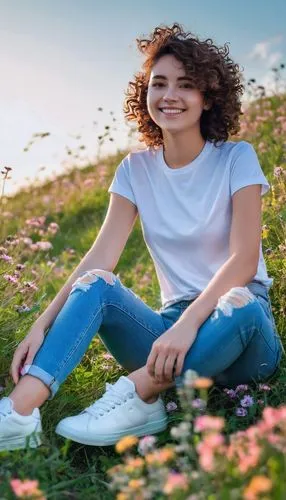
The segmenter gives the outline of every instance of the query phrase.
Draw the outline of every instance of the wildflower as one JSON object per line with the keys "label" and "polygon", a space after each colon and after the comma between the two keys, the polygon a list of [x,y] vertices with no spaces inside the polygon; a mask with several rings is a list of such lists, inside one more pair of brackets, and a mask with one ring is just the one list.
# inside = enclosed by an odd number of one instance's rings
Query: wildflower
{"label": "wildflower", "polygon": [[254,402],[253,398],[249,395],[245,395],[240,401],[241,406],[244,407],[249,407],[253,405],[254,403]]}
{"label": "wildflower", "polygon": [[36,243],[37,246],[39,250],[48,250],[53,248],[53,244],[52,246],[51,242],[47,241],[40,241]]}
{"label": "wildflower", "polygon": [[11,480],[10,481],[10,485],[16,497],[20,498],[29,497],[35,499],[41,500],[45,500],[45,498],[42,491],[38,488],[39,484],[37,480],[26,480],[22,481],[18,479],[13,479]]}
{"label": "wildflower", "polygon": [[23,283],[26,288],[35,289],[33,290],[38,290],[38,287],[32,282],[28,281],[24,281]]}
{"label": "wildflower", "polygon": [[14,276],[7,274],[6,274],[2,277],[8,281],[12,283],[18,283],[18,279]]}
{"label": "wildflower", "polygon": [[23,270],[26,266],[24,264],[20,264],[20,263],[16,265],[16,270]]}
{"label": "wildflower", "polygon": [[143,468],[145,463],[144,461],[145,460],[140,457],[137,457],[133,458],[129,458],[126,462],[125,471],[130,474],[134,472],[135,470]]}
{"label": "wildflower", "polygon": [[186,475],[182,473],[178,473],[170,472],[167,477],[167,481],[165,484],[163,488],[163,492],[168,495],[172,494],[175,489],[187,490],[188,488],[188,479]]}
{"label": "wildflower", "polygon": [[20,306],[18,305],[16,305],[14,306],[16,311],[20,313],[27,312],[28,312],[32,309],[29,307],[25,304],[24,304]]}
{"label": "wildflower", "polygon": [[266,384],[262,384],[260,383],[258,387],[259,389],[260,390],[265,391],[269,391],[271,390],[270,386]]}
{"label": "wildflower", "polygon": [[126,494],[122,493],[119,493],[118,495],[117,493],[116,500],[129,500],[130,496],[129,498]]}
{"label": "wildflower", "polygon": [[0,254],[0,258],[5,261],[7,262],[11,262],[11,264],[13,260],[11,256],[10,258],[10,256],[6,254],[2,254],[1,256]]}
{"label": "wildflower", "polygon": [[53,222],[51,222],[48,227],[48,232],[53,233],[51,234],[55,234],[57,233],[59,229],[59,225],[57,223]]}
{"label": "wildflower", "polygon": [[199,398],[197,398],[192,401],[191,406],[194,408],[201,409],[201,410],[205,409],[206,405],[206,403],[203,399]]}
{"label": "wildflower", "polygon": [[206,415],[202,415],[204,416],[200,416],[196,417],[194,427],[195,432],[199,432],[212,431],[214,430],[219,431],[223,429],[225,424],[225,419],[222,417],[218,417]]}
{"label": "wildflower", "polygon": [[131,479],[128,484],[129,487],[134,490],[140,489],[144,484],[145,483],[144,479]]}
{"label": "wildflower", "polygon": [[177,426],[172,428],[170,432],[173,438],[174,437],[176,439],[183,439],[188,437],[190,433],[191,426],[190,422],[182,422]]}
{"label": "wildflower", "polygon": [[235,390],[231,389],[228,389],[226,388],[222,391],[224,392],[232,399],[234,399],[236,396],[237,395]]}
{"label": "wildflower", "polygon": [[247,411],[245,408],[239,407],[237,409],[236,407],[235,414],[238,416],[242,416],[242,417],[246,416],[248,412]]}
{"label": "wildflower", "polygon": [[242,391],[247,391],[248,389],[248,385],[246,384],[241,384],[237,386],[235,390],[236,393]]}
{"label": "wildflower", "polygon": [[109,359],[112,360],[115,358],[109,353],[104,353],[102,356],[104,359],[109,360]]}
{"label": "wildflower", "polygon": [[31,238],[27,237],[23,237],[22,240],[24,244],[30,246],[33,242]]}
{"label": "wildflower", "polygon": [[262,239],[266,239],[268,237],[269,229],[267,225],[263,225],[262,228]]}
{"label": "wildflower", "polygon": [[193,387],[199,389],[206,389],[210,388],[213,384],[214,383],[212,379],[205,377],[198,377],[193,383]]}
{"label": "wildflower", "polygon": [[137,437],[132,435],[129,435],[122,438],[117,442],[115,447],[118,454],[119,453],[123,453],[130,448],[138,443],[138,439]]}
{"label": "wildflower", "polygon": [[274,170],[274,176],[277,178],[281,176],[284,172],[283,168],[281,167],[275,167]]}
{"label": "wildflower", "polygon": [[263,406],[264,405],[264,401],[262,399],[258,399],[257,402],[259,405]]}
{"label": "wildflower", "polygon": [[256,500],[258,494],[263,493],[270,491],[272,487],[272,481],[268,478],[265,476],[261,475],[257,475],[253,477],[252,478],[249,484],[244,490],[243,495],[243,499],[246,500]]}
{"label": "wildflower", "polygon": [[176,410],[177,408],[177,404],[175,402],[171,401],[172,402],[168,402],[166,406],[166,408],[167,412],[171,412]]}
{"label": "wildflower", "polygon": [[148,435],[139,440],[138,451],[141,455],[145,456],[146,454],[147,453],[152,450],[157,440],[155,436],[150,435],[149,437]]}
{"label": "wildflower", "polygon": [[165,463],[174,459],[175,455],[173,448],[169,448],[165,447],[167,448],[162,448],[154,451],[151,453],[147,454],[145,458],[147,463],[147,464],[151,465],[155,464],[156,465],[161,465]]}

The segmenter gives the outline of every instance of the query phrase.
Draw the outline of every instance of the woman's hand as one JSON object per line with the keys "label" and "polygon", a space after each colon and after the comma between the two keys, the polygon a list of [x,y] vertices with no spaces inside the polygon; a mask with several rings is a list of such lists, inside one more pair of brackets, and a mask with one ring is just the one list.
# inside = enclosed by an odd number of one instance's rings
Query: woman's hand
{"label": "woman's hand", "polygon": [[43,326],[38,325],[35,323],[28,334],[18,346],[14,354],[12,362],[10,369],[10,373],[12,377],[15,384],[18,383],[21,370],[24,365],[31,365],[36,354],[42,344],[44,340],[44,332],[45,330]]}
{"label": "woman's hand", "polygon": [[196,338],[198,330],[196,327],[190,324],[180,323],[182,324],[177,323],[163,334],[154,342],[146,364],[147,370],[150,376],[154,377],[158,383],[171,382],[174,380],[174,376],[179,376],[182,370],[185,357],[186,354],[194,342]]}

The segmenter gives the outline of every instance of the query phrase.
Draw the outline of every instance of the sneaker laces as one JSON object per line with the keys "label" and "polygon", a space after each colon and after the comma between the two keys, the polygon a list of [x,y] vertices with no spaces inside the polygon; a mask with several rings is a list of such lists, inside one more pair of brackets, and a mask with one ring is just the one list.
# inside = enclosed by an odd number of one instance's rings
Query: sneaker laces
{"label": "sneaker laces", "polygon": [[116,390],[112,384],[106,382],[106,391],[102,397],[90,406],[85,409],[82,413],[86,412],[97,418],[100,416],[104,416],[106,412],[108,413],[117,406],[121,405],[126,402],[127,402],[127,398],[131,399],[135,396],[131,392],[123,394]]}

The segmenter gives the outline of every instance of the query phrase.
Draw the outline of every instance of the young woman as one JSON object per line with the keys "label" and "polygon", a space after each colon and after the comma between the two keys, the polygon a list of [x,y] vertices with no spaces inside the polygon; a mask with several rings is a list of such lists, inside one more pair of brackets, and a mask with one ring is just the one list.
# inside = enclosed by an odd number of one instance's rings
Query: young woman
{"label": "young woman", "polygon": [[[105,394],[78,415],[63,419],[56,428],[57,434],[84,444],[110,445],[126,434],[142,435],[156,433],[166,428],[167,419],[160,393],[175,384],[180,384],[185,371],[190,368],[205,376],[212,377],[217,384],[228,386],[267,379],[277,370],[283,349],[274,321],[268,292],[273,280],[268,277],[261,246],[261,196],[270,189],[253,148],[247,141],[228,141],[229,134],[238,133],[241,110],[240,96],[243,90],[238,67],[228,56],[228,48],[218,49],[210,39],[201,41],[176,23],[171,27],[157,27],[148,39],[137,40],[139,49],[146,57],[142,72],[135,75],[135,81],[129,83],[124,109],[127,119],[135,120],[147,148],[127,155],[118,167],[109,190],[111,196],[107,214],[96,240],[67,282],[15,351],[10,371],[16,386],[10,395],[0,400],[0,449],[24,448],[28,436],[30,447],[40,444],[41,423],[39,408],[46,400],[54,397],[60,385],[79,363],[95,334],[99,334],[106,347],[129,373],[114,384],[107,384]],[[162,308],[155,312],[119,280],[114,271],[136,219],[139,214],[145,241],[154,263],[161,290]],[[23,364],[24,368],[19,379],[19,368]]]}

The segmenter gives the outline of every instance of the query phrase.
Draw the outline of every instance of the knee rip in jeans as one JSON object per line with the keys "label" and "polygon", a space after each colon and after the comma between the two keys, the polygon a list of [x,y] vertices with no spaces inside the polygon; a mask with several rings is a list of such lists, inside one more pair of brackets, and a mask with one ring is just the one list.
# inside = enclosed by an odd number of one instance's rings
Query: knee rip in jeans
{"label": "knee rip in jeans", "polygon": [[116,280],[116,276],[112,272],[104,270],[98,269],[94,269],[88,271],[83,275],[77,278],[77,280],[73,283],[72,288],[72,290],[76,288],[79,288],[85,291],[89,290],[91,284],[97,281],[98,281],[99,277],[103,278],[105,282],[113,286],[114,285]]}
{"label": "knee rip in jeans", "polygon": [[247,287],[234,287],[229,290],[226,294],[219,298],[215,311],[211,319],[218,319],[218,310],[221,310],[225,316],[231,316],[234,308],[239,308],[243,307],[249,303],[254,302],[255,298],[254,294],[251,293]]}

